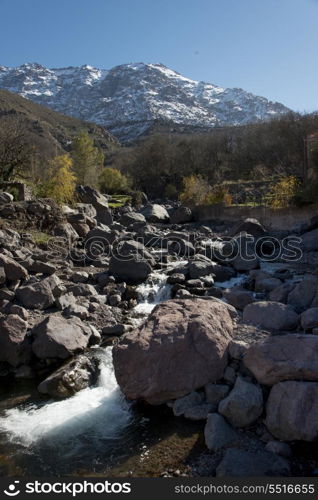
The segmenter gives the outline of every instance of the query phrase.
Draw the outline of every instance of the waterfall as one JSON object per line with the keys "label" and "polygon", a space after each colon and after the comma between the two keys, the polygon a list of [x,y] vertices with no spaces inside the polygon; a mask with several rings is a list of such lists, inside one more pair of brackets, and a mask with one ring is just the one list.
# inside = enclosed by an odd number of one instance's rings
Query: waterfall
{"label": "waterfall", "polygon": [[167,284],[168,274],[166,273],[180,266],[184,266],[188,261],[184,261],[176,261],[170,263],[165,271],[156,271],[150,274],[146,282],[137,287],[139,302],[134,311],[143,315],[149,315],[156,305],[171,298],[171,285]]}
{"label": "waterfall", "polygon": [[7,410],[0,420],[0,432],[5,432],[11,441],[25,446],[29,446],[43,440],[56,443],[70,439],[74,450],[82,444],[77,439],[84,435],[87,442],[99,444],[104,440],[115,439],[119,437],[123,429],[128,426],[132,419],[129,405],[124,398],[120,391],[115,378],[113,369],[111,347],[104,349],[98,349],[96,355],[100,360],[100,376],[96,386],[84,389],[72,397],[61,401],[46,402],[42,405],[31,404]]}

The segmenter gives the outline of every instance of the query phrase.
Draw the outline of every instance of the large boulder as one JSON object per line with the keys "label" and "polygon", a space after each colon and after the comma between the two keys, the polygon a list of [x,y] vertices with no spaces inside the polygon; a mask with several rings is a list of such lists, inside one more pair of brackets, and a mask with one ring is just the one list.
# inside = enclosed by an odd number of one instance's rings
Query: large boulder
{"label": "large boulder", "polygon": [[6,283],[6,275],[5,270],[3,266],[0,266],[0,285],[2,285]]}
{"label": "large boulder", "polygon": [[85,325],[79,318],[72,317],[71,319],[67,319],[54,315],[50,315],[33,328],[32,332],[34,339],[32,346],[33,352],[39,359],[54,358],[66,359],[73,355],[81,352],[87,347],[92,331],[90,327]]}
{"label": "large boulder", "polygon": [[121,242],[114,250],[109,265],[109,270],[110,274],[117,278],[130,284],[136,284],[145,280],[151,272],[155,262],[152,256],[141,243],[131,240]]}
{"label": "large boulder", "polygon": [[237,377],[234,387],[227,397],[221,401],[218,408],[218,412],[222,415],[235,427],[244,427],[249,425],[255,421],[262,414],[263,408],[263,399],[262,392],[260,387],[239,377]]}
{"label": "large boulder", "polygon": [[185,206],[181,206],[171,212],[170,219],[170,223],[173,224],[181,224],[185,223],[190,222],[193,220],[193,216],[192,211],[191,209]]}
{"label": "large boulder", "polygon": [[232,445],[239,441],[239,435],[234,430],[226,421],[222,416],[217,413],[212,413],[208,415],[207,420],[204,431],[205,441],[207,448],[215,452],[221,449]]}
{"label": "large boulder", "polygon": [[269,301],[261,301],[259,302],[255,302],[248,305],[244,308],[243,315],[243,321],[249,323],[271,330],[290,330],[295,329],[299,321],[298,315],[291,306],[283,304],[279,302]]}
{"label": "large boulder", "polygon": [[162,206],[158,204],[149,204],[141,210],[142,215],[144,215],[144,216],[148,222],[157,223],[164,223],[169,222],[169,215],[166,209]]}
{"label": "large boulder", "polygon": [[195,279],[203,277],[212,274],[215,263],[208,259],[204,260],[191,260],[189,263],[189,267],[188,265],[190,279]]}
{"label": "large boulder", "polygon": [[30,309],[36,309],[43,310],[48,308],[54,305],[55,301],[56,290],[60,284],[60,280],[55,274],[36,283],[18,288],[16,292],[16,296],[23,306]]}
{"label": "large boulder", "polygon": [[270,452],[261,450],[256,453],[234,448],[229,448],[226,452],[221,462],[216,469],[216,477],[245,477],[280,476],[288,476],[290,473],[290,468],[287,460]]}
{"label": "large boulder", "polygon": [[69,244],[73,243],[74,241],[78,239],[78,235],[77,233],[70,223],[66,222],[62,222],[60,223],[55,225],[53,229],[53,235],[57,237],[61,238],[67,242]]}
{"label": "large boulder", "polygon": [[313,303],[318,291],[318,276],[309,274],[305,276],[303,280],[295,286],[291,292],[288,295],[287,304],[292,305],[297,312],[301,312],[309,308]]}
{"label": "large boulder", "polygon": [[223,292],[223,296],[229,304],[236,308],[237,309],[242,310],[249,304],[253,302],[254,302],[254,297],[252,292],[247,290],[237,288],[233,288],[231,289],[225,289]]}
{"label": "large boulder", "polygon": [[21,364],[29,364],[31,351],[29,342],[26,338],[28,324],[19,316],[15,314],[11,314],[6,317],[0,319],[0,361],[6,362],[15,367]]}
{"label": "large boulder", "polygon": [[124,336],[113,350],[113,357],[116,378],[124,394],[130,399],[134,400],[138,399],[147,401],[152,404],[160,404],[169,400],[181,397],[207,384],[221,378],[227,363],[227,348],[233,333],[233,323],[228,309],[225,304],[213,300],[195,299],[175,299],[162,303],[154,309],[147,322],[138,329]]}
{"label": "large boulder", "polygon": [[9,281],[15,281],[19,280],[24,279],[28,276],[28,273],[26,269],[21,265],[13,259],[3,254],[0,254],[0,264],[4,269],[6,275],[6,279]]}
{"label": "large boulder", "polygon": [[261,384],[272,385],[284,380],[293,380],[291,379],[318,381],[318,336],[306,334],[290,334],[286,335],[270,337],[264,340],[251,345],[244,357],[244,364]]}
{"label": "large boulder", "polygon": [[281,440],[286,441],[300,440],[307,441],[316,441],[318,437],[318,382],[285,381],[277,384],[272,388],[267,403],[267,409],[266,426],[273,436]]}
{"label": "large boulder", "polygon": [[135,212],[126,212],[121,215],[120,219],[120,223],[124,226],[130,226],[131,224],[138,223],[142,223],[146,224],[146,219],[143,214]]}
{"label": "large boulder", "polygon": [[243,221],[242,221],[237,224],[230,230],[229,235],[231,236],[235,236],[241,233],[247,233],[252,236],[256,238],[262,237],[267,234],[267,232],[263,226],[257,219],[253,218],[248,218]]}
{"label": "large boulder", "polygon": [[229,255],[229,259],[228,259],[236,271],[243,272],[253,270],[259,268],[259,259],[256,254],[255,241],[253,236],[244,233],[240,234],[231,240],[226,243],[223,248],[224,255]]}
{"label": "large boulder", "polygon": [[288,296],[290,292],[294,289],[295,285],[294,283],[283,283],[276,288],[271,291],[269,295],[269,300],[278,302],[287,303]]}
{"label": "large boulder", "polygon": [[303,329],[303,330],[308,331],[306,330],[311,330],[318,327],[318,307],[313,307],[306,310],[306,311],[301,314],[301,325]]}
{"label": "large boulder", "polygon": [[7,192],[1,191],[0,194],[0,204],[5,204],[13,202],[14,198],[12,194]]}
{"label": "large boulder", "polygon": [[77,392],[86,388],[96,382],[98,369],[97,371],[96,363],[83,355],[79,355],[67,362],[61,367],[40,383],[38,387],[38,391],[44,394],[48,394],[53,397],[60,398],[70,397]]}
{"label": "large boulder", "polygon": [[112,215],[110,210],[108,204],[107,198],[100,193],[96,190],[88,186],[77,186],[77,192],[82,202],[88,204],[92,205],[96,211],[96,218],[97,222],[107,225],[111,225],[113,221]]}

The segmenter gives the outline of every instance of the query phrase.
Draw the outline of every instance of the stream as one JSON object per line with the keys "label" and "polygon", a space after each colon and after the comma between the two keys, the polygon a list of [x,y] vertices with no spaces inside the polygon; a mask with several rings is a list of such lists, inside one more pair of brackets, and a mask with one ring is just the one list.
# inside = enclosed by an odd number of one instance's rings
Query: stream
{"label": "stream", "polygon": [[[125,476],[131,474],[135,476],[160,475],[163,468],[186,459],[191,451],[202,438],[202,424],[174,418],[168,408],[156,409],[138,406],[127,402],[121,393],[114,376],[111,347],[93,349],[100,362],[100,375],[97,385],[83,390],[70,398],[59,401],[45,399],[38,394],[33,381],[22,382],[18,392],[14,381],[11,387],[2,390],[0,409],[0,472],[4,475],[34,475],[41,476],[88,475],[95,474]],[[132,312],[135,317],[136,326],[144,321],[158,303],[167,300],[171,297],[171,286],[167,284],[168,271],[187,263],[187,261],[171,262],[164,271],[154,271],[145,282],[137,287],[139,302]],[[238,285],[246,277],[240,276],[218,285],[223,288]]]}
{"label": "stream", "polygon": [[[82,475],[135,475],[155,475],[161,472],[162,467],[157,452],[149,463],[149,450],[159,445],[161,455],[163,443],[172,439],[178,461],[181,455],[188,453],[187,439],[196,442],[200,426],[196,423],[179,422],[170,414],[170,410],[165,408],[158,411],[150,408],[141,408],[126,401],[119,388],[115,379],[112,361],[112,347],[94,349],[94,356],[99,359],[100,373],[96,386],[85,389],[70,398],[59,401],[45,399],[37,393],[35,381],[14,381],[0,392],[0,475],[30,475],[45,476]],[[136,326],[143,322],[157,304],[171,297],[171,286],[167,284],[167,271],[188,261],[177,261],[172,263],[163,271],[156,271],[151,274],[146,282],[137,287],[139,302],[133,312],[134,319]]]}

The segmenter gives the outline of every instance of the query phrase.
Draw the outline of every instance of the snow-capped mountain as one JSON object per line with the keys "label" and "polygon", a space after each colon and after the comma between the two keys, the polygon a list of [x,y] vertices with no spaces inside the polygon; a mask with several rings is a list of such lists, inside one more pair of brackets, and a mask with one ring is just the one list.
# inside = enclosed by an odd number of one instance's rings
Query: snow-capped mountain
{"label": "snow-capped mountain", "polygon": [[13,68],[0,66],[0,87],[19,94],[24,97],[60,112],[102,125],[122,141],[129,141],[145,133],[155,120],[199,127],[208,127],[244,124],[270,118],[290,111],[285,106],[247,92],[239,88],[224,88],[211,84],[188,79],[161,64],[147,64],[141,63],[120,65],[108,70],[101,70],[88,66],[48,69],[37,63],[32,63]]}

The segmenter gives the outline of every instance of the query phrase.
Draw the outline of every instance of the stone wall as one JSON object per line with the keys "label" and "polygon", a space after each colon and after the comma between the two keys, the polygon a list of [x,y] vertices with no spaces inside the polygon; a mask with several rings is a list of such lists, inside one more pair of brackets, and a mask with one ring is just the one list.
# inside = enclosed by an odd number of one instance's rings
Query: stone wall
{"label": "stone wall", "polygon": [[224,206],[220,204],[207,207],[196,207],[194,210],[196,220],[201,221],[218,220],[228,222],[233,222],[248,218],[254,218],[258,220],[265,226],[273,230],[297,230],[303,225],[308,223],[312,217],[318,214],[318,204],[307,206],[309,207],[298,208],[292,207],[277,209],[271,208],[264,206]]}
{"label": "stone wall", "polygon": [[22,182],[1,182],[0,185],[0,190],[5,191],[11,192],[11,189],[14,189],[16,191],[17,195],[16,201],[28,201],[33,199],[34,198],[32,188],[24,183]]}

